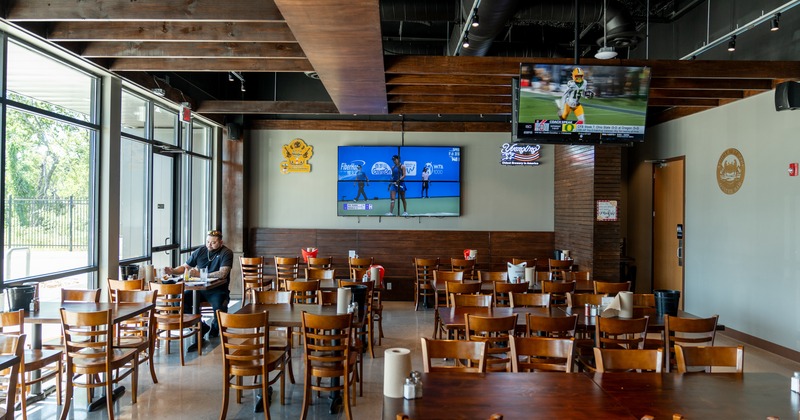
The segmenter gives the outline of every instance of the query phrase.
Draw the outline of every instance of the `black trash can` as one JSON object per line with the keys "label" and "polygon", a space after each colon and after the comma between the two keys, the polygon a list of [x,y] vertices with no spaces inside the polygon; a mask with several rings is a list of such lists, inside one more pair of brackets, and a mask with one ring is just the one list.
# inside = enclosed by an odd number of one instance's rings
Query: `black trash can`
{"label": "black trash can", "polygon": [[366,306],[366,301],[367,297],[368,287],[364,285],[348,285],[347,288],[351,289],[352,300],[358,304],[358,313],[359,319],[363,316]]}
{"label": "black trash can", "polygon": [[120,280],[127,280],[129,277],[135,279],[139,278],[139,265],[120,265]]}
{"label": "black trash can", "polygon": [[17,311],[21,309],[28,311],[34,296],[36,287],[31,285],[23,285],[21,286],[15,286],[4,289],[6,294],[7,294],[9,306],[9,311]]}
{"label": "black trash can", "polygon": [[657,314],[661,316],[665,314],[673,316],[677,316],[680,297],[680,291],[676,290],[654,290],[655,299]]}

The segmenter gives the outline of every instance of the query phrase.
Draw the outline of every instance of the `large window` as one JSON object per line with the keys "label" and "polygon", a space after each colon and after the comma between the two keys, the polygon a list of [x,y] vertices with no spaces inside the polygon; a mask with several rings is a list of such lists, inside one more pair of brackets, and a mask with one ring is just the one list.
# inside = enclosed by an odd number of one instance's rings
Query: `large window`
{"label": "large window", "polygon": [[5,282],[26,279],[54,280],[47,284],[60,285],[58,278],[64,279],[71,276],[87,288],[90,276],[82,274],[96,267],[96,182],[98,125],[99,79],[17,42],[7,40],[7,84],[3,94],[5,132],[3,174],[5,183],[3,193],[4,250],[3,277]]}

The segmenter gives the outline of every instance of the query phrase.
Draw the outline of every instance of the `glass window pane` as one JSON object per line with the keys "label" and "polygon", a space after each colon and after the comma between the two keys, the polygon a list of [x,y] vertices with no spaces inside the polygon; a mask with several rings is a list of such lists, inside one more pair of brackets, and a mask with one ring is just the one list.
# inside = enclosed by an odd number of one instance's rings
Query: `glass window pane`
{"label": "glass window pane", "polygon": [[124,138],[121,143],[120,162],[120,230],[119,246],[120,250],[119,259],[126,259],[146,256],[149,252],[146,245],[147,219],[147,183],[149,147],[144,143]]}
{"label": "glass window pane", "polygon": [[177,128],[178,114],[161,107],[155,105],[154,110],[154,139],[161,142],[173,145],[177,145]]}
{"label": "glass window pane", "polygon": [[7,114],[7,133],[5,171],[5,181],[6,187],[4,201],[5,220],[4,229],[6,253],[15,248],[5,262],[9,275],[5,277],[6,281],[33,275],[51,273],[90,265],[92,260],[89,254],[89,238],[93,230],[90,226],[92,207],[89,200],[91,190],[92,140],[96,133],[88,129],[10,108]]}
{"label": "glass window pane", "polygon": [[8,44],[8,71],[7,94],[10,99],[34,106],[84,121],[95,122],[96,118],[93,118],[93,100],[98,79],[67,65],[57,61],[52,58],[31,50],[10,40]]}
{"label": "glass window pane", "polygon": [[147,118],[148,102],[144,99],[136,96],[124,90],[121,97],[121,129],[123,133],[134,135],[143,138],[147,138],[146,123]]}
{"label": "glass window pane", "polygon": [[209,196],[210,188],[210,161],[206,159],[197,157],[192,157],[192,164],[191,183],[192,187],[191,194],[191,246],[195,247],[205,244],[206,232],[212,228],[209,224],[210,205],[211,205]]}
{"label": "glass window pane", "polygon": [[210,156],[210,146],[209,148],[210,140],[210,134],[211,132],[210,127],[203,125],[195,123],[192,128],[192,151],[199,154],[206,156]]}
{"label": "glass window pane", "polygon": [[174,164],[175,160],[172,156],[168,156],[153,154],[153,181],[152,185],[153,195],[152,211],[153,223],[153,236],[152,245],[155,247],[177,242],[173,237],[173,218]]}

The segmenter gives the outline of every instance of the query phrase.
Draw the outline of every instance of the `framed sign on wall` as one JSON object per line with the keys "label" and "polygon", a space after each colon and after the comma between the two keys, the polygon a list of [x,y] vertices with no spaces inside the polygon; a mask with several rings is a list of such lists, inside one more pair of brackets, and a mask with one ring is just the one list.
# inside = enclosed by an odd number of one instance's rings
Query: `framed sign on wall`
{"label": "framed sign on wall", "polygon": [[617,200],[597,200],[596,205],[596,221],[618,221],[618,213]]}

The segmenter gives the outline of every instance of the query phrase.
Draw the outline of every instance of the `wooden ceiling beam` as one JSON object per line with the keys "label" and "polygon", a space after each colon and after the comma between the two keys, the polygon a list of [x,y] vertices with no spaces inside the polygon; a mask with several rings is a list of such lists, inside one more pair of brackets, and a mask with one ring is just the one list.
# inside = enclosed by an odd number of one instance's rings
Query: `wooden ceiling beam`
{"label": "wooden ceiling beam", "polygon": [[441,104],[407,104],[390,104],[390,110],[392,114],[487,114],[511,115],[512,109],[511,105],[491,104],[459,104],[456,106],[444,106]]}
{"label": "wooden ceiling beam", "polygon": [[474,95],[497,96],[504,96],[511,97],[512,92],[510,86],[483,86],[478,89],[472,86],[466,85],[447,85],[437,86],[435,92],[430,85],[389,85],[387,88],[387,94],[392,95]]}
{"label": "wooden ceiling beam", "polygon": [[648,115],[647,121],[647,125],[650,126],[673,120],[714,108],[715,107],[675,107],[669,108],[661,112],[654,113],[654,115]]}
{"label": "wooden ceiling beam", "polygon": [[715,107],[720,105],[720,100],[718,99],[681,98],[655,98],[648,101],[648,106],[667,107]]}
{"label": "wooden ceiling beam", "polygon": [[252,129],[273,130],[318,130],[361,131],[408,132],[501,132],[511,133],[511,124],[502,122],[486,122],[482,121],[470,122],[411,121],[406,121],[401,124],[399,121],[346,120],[345,120],[256,120],[251,123]]}
{"label": "wooden ceiling beam", "polygon": [[767,79],[712,79],[690,78],[652,78],[650,86],[651,89],[698,89],[702,90],[719,89],[746,90],[759,90],[764,91],[772,89],[772,81]]}
{"label": "wooden ceiling beam", "polygon": [[187,42],[297,42],[288,26],[282,22],[174,22],[167,21],[155,22],[146,22],[106,22],[99,26],[96,22],[58,22],[50,25],[47,32],[47,39],[54,42],[69,41],[162,41]]}
{"label": "wooden ceiling beam", "polygon": [[275,58],[306,58],[298,43],[260,43],[254,42],[196,43],[174,42],[92,42],[82,49],[81,55],[88,58],[103,57],[112,57],[183,58],[258,58],[262,59]]}
{"label": "wooden ceiling beam", "polygon": [[402,75],[386,75],[386,84],[390,86],[395,85],[431,85],[435,86],[456,85],[468,85],[477,87],[488,86],[507,86],[510,92],[512,78],[504,76],[466,75],[453,75],[406,74]]}
{"label": "wooden ceiling beam", "polygon": [[685,89],[650,89],[649,94],[649,99],[660,98],[718,98],[741,99],[745,97],[744,91],[738,90],[721,90]]}
{"label": "wooden ceiling beam", "polygon": [[222,58],[150,58],[146,59],[138,58],[122,58],[114,60],[108,67],[111,71],[157,71],[161,72],[168,71],[201,72],[211,71],[218,72],[238,71],[247,72],[305,72],[315,70],[307,59],[251,59]]}
{"label": "wooden ceiling beam", "polygon": [[388,112],[384,71],[384,63],[379,0],[276,0],[275,2],[336,106],[342,113],[383,114]]}
{"label": "wooden ceiling beam", "polygon": [[283,18],[273,0],[226,0],[222,2],[215,0],[147,0],[125,1],[95,0],[25,0],[21,1],[4,2],[10,4],[6,18],[11,21],[93,21],[174,20],[216,21],[220,20],[235,21],[281,21]]}
{"label": "wooden ceiling beam", "polygon": [[271,114],[337,114],[339,113],[335,105],[330,102],[302,101],[201,101],[196,112],[204,114],[256,114],[260,115]]}
{"label": "wooden ceiling beam", "polygon": [[459,96],[445,95],[388,95],[388,99],[390,103],[417,103],[450,104],[457,107],[467,103],[472,104],[500,104],[511,105],[512,100],[511,96],[497,96],[463,95]]}

